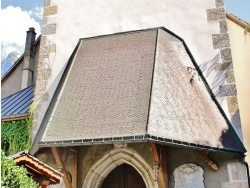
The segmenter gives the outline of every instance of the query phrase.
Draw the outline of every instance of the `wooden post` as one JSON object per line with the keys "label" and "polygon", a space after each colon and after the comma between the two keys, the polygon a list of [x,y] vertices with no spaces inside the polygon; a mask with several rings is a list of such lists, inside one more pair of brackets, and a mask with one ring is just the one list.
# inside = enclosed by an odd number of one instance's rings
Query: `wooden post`
{"label": "wooden post", "polygon": [[166,146],[162,145],[160,151],[160,165],[158,179],[159,187],[166,188],[168,187],[168,182],[167,167],[166,149]]}
{"label": "wooden post", "polygon": [[151,148],[154,160],[157,165],[158,163],[159,170],[157,175],[157,179],[159,187],[160,188],[167,188],[168,184],[167,179],[167,170],[166,153],[166,147],[164,146],[163,145],[160,151],[160,156],[159,156],[156,145],[155,143],[151,143]]}
{"label": "wooden post", "polygon": [[67,188],[72,188],[71,182],[70,181],[68,177],[66,169],[63,163],[58,151],[58,148],[54,147],[51,147],[53,155],[55,159],[57,166],[57,167],[62,169],[63,177],[63,179]]}
{"label": "wooden post", "polygon": [[77,188],[77,173],[78,167],[77,169],[78,165],[78,153],[77,149],[73,149],[71,150],[73,154],[73,158],[72,173],[72,186],[73,188]]}

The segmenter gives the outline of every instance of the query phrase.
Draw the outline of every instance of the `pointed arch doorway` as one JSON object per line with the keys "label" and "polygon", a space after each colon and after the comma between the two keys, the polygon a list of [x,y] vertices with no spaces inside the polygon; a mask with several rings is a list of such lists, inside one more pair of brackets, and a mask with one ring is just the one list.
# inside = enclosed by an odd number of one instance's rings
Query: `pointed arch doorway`
{"label": "pointed arch doorway", "polygon": [[131,166],[125,163],[123,164],[118,166],[110,172],[108,176],[107,176],[102,184],[101,188],[118,188],[116,187],[123,188],[146,188],[146,186],[142,177],[137,171],[136,169],[135,169]]}

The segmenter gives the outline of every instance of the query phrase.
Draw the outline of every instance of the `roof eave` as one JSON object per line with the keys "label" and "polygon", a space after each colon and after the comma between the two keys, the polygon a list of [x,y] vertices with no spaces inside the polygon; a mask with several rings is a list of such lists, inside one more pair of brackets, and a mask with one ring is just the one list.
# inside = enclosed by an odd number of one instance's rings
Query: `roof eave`
{"label": "roof eave", "polygon": [[226,18],[227,18],[235,23],[244,29],[249,25],[250,25],[250,24],[234,15],[228,12],[226,14]]}
{"label": "roof eave", "polygon": [[25,113],[23,114],[18,114],[7,116],[2,116],[1,118],[1,122],[12,121],[20,120],[29,118],[30,114],[31,113]]}

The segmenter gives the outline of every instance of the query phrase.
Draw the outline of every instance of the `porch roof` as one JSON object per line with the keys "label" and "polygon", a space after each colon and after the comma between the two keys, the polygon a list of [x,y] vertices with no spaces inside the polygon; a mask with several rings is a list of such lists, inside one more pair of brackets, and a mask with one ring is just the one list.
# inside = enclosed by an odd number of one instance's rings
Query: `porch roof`
{"label": "porch roof", "polygon": [[22,166],[26,168],[28,172],[29,176],[31,176],[34,180],[39,182],[39,181],[44,179],[44,178],[49,182],[48,185],[61,183],[60,182],[60,180],[62,176],[62,174],[51,167],[47,165],[41,161],[34,157],[26,151],[21,151],[21,152],[14,154],[8,157],[10,159],[14,160],[18,166]]}
{"label": "porch roof", "polygon": [[98,143],[150,141],[207,149],[213,149],[233,152],[244,153],[245,149],[219,104],[209,88],[207,83],[184,41],[179,37],[164,28],[155,28],[146,30],[122,33],[105,36],[84,39],[80,40],[66,68],[36,138],[34,145],[43,147],[55,145],[78,145]]}

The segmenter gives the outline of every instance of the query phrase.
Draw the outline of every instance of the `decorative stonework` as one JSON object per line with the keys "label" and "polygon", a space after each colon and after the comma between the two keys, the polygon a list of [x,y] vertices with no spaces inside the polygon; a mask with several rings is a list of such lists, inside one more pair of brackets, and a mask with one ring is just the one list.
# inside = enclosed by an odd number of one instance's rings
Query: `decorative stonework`
{"label": "decorative stonework", "polygon": [[224,71],[228,69],[232,69],[229,67],[232,67],[232,63],[230,62],[231,63],[228,62],[226,63],[218,63],[214,66],[214,70],[217,71]]}
{"label": "decorative stonework", "polygon": [[203,180],[203,169],[200,167],[194,164],[190,163],[186,164],[184,164],[178,167],[174,170],[174,179],[175,183],[174,188],[181,188],[185,187],[189,188],[194,187],[201,188],[205,188],[205,186]]}
{"label": "decorative stonework", "polygon": [[215,3],[216,7],[224,7],[224,1],[222,0],[215,0]]}
{"label": "decorative stonework", "polygon": [[44,5],[44,7],[46,7],[50,6],[51,0],[45,0]]}
{"label": "decorative stonework", "polygon": [[237,97],[237,93],[233,68],[232,57],[228,32],[227,22],[226,21],[226,16],[224,8],[224,4],[223,0],[215,0],[215,8],[207,10],[207,20],[210,21],[217,21],[219,24],[220,33],[218,34],[213,34],[212,36],[213,48],[218,50],[219,48],[220,52],[221,63],[218,63],[214,65],[214,69],[215,71],[219,71],[221,72],[217,74],[225,75],[225,80],[224,84],[219,86],[219,96],[222,97],[226,97],[228,109],[230,116],[231,116],[230,121],[233,125],[234,128],[239,136],[240,138],[242,134],[241,131],[241,127],[239,110],[236,95]]}
{"label": "decorative stonework", "polygon": [[127,143],[115,143],[114,146],[116,148],[127,148]]}
{"label": "decorative stonework", "polygon": [[[230,47],[228,48],[224,48],[220,49],[221,57],[223,63],[228,62],[230,62],[231,64],[232,60],[231,48]],[[232,70],[232,65],[231,68]]]}
{"label": "decorative stonework", "polygon": [[46,24],[48,25],[44,25],[42,28],[42,35],[49,35],[57,33],[56,32],[56,24]]}
{"label": "decorative stonework", "polygon": [[43,17],[43,21],[42,25],[46,25],[48,22],[48,17]]}
{"label": "decorative stonework", "polygon": [[57,14],[57,6],[48,6],[50,7],[45,7],[44,10],[44,14],[43,12],[44,16],[48,16]]}
{"label": "decorative stonework", "polygon": [[239,112],[238,103],[237,97],[228,97],[227,99],[228,109],[230,114],[233,113],[238,113]]}
{"label": "decorative stonework", "polygon": [[221,8],[216,8],[207,10],[207,20],[210,21],[214,21],[219,20],[226,19],[226,14],[224,9],[223,7]]}
{"label": "decorative stonework", "polygon": [[233,96],[237,96],[237,92],[236,85],[234,84],[231,84],[227,85],[223,85],[219,86],[219,93],[220,97]]}
{"label": "decorative stonework", "polygon": [[232,71],[227,71],[226,74],[226,80],[228,84],[232,84],[236,82],[235,81],[234,72]]}
{"label": "decorative stonework", "polygon": [[227,25],[226,20],[221,20],[219,21],[220,33],[227,33],[228,29]]}
{"label": "decorative stonework", "polygon": [[212,35],[213,45],[214,49],[220,49],[226,47],[230,47],[229,36],[226,32],[225,34],[214,34]]}
{"label": "decorative stonework", "polygon": [[135,168],[142,177],[146,185],[146,187],[151,188],[158,188],[158,186],[157,181],[154,181],[153,170],[141,156],[134,150],[130,148],[115,148],[105,155],[91,167],[85,179],[83,184],[83,188],[90,187],[101,187],[102,183],[109,173],[115,168],[120,165],[125,163],[130,165]]}

